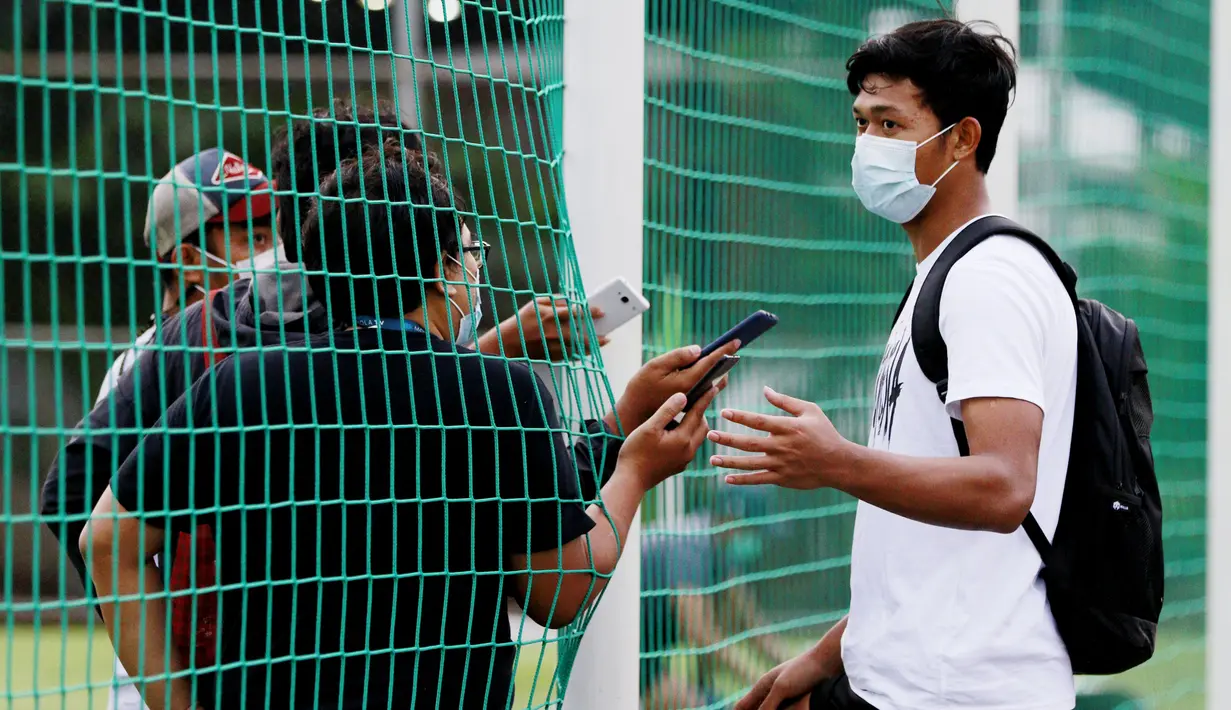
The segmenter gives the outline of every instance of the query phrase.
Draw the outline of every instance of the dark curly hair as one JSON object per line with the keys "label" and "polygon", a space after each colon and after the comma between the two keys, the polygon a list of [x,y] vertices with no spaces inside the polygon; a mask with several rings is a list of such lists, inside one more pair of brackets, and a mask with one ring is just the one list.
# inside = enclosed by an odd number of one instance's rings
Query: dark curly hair
{"label": "dark curly hair", "polygon": [[395,139],[388,139],[381,148],[369,147],[360,159],[345,160],[336,172],[325,178],[303,228],[303,261],[313,293],[325,299],[333,322],[342,325],[354,323],[353,316],[398,317],[419,307],[422,301],[421,280],[431,278],[443,252],[460,259],[461,203],[435,154],[405,148]]}
{"label": "dark curly hair", "polygon": [[315,108],[310,119],[299,119],[280,131],[271,152],[271,176],[276,185],[278,214],[276,226],[289,259],[298,260],[300,236],[313,200],[322,181],[336,170],[342,162],[356,158],[366,149],[382,146],[387,139],[394,138],[412,150],[422,150],[422,145],[418,133],[402,122],[396,110],[378,103],[373,106],[352,106],[340,100],[331,106]]}
{"label": "dark curly hair", "polygon": [[1016,83],[1016,51],[1011,41],[997,32],[981,33],[975,30],[976,23],[964,23],[954,19],[934,19],[907,24],[888,34],[869,39],[847,61],[847,87],[854,96],[867,88],[866,81],[870,75],[881,74],[896,79],[908,79],[920,90],[923,103],[935,113],[944,128],[968,117],[978,120],[982,129],[982,138],[976,152],[976,166],[986,174],[994,157],[999,137]]}

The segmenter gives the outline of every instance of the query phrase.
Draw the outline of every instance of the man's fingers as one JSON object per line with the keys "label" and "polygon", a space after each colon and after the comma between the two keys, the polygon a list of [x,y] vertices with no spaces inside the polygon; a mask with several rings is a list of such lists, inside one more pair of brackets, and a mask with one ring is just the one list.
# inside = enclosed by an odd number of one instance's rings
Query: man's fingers
{"label": "man's fingers", "polygon": [[713,455],[710,459],[711,465],[721,468],[749,471],[757,471],[767,468],[771,463],[771,457],[766,455],[745,456]]}
{"label": "man's fingers", "polygon": [[686,415],[681,423],[683,427],[690,429],[697,424],[698,419],[704,420],[704,413],[718,393],[718,389],[712,386],[708,391],[701,396]]}
{"label": "man's fingers", "polygon": [[691,364],[687,369],[691,371],[695,371],[695,378],[699,380],[702,376],[712,368],[723,356],[733,354],[739,349],[741,343],[737,340],[733,340],[705,357]]}
{"label": "man's fingers", "polygon": [[778,485],[781,480],[778,475],[769,471],[759,471],[754,473],[738,474],[727,474],[724,479],[727,484],[748,486],[755,485]]}
{"label": "man's fingers", "polygon": [[757,710],[781,710],[781,706],[785,698],[776,683],[770,689],[766,697]]}
{"label": "man's fingers", "polygon": [[708,439],[716,444],[751,453],[765,453],[770,445],[770,439],[766,437],[752,436],[714,430],[708,434]]}
{"label": "man's fingers", "polygon": [[761,703],[768,695],[774,683],[776,678],[773,673],[768,673],[764,675],[736,705],[734,710],[756,710],[760,707]]}
{"label": "man's fingers", "polygon": [[726,388],[729,382],[729,374],[725,374],[714,384],[720,392]]}
{"label": "man's fingers", "polygon": [[652,365],[659,369],[667,371],[677,370],[685,367],[694,362],[701,352],[701,347],[697,345],[691,345],[667,352],[649,361],[646,366]]}
{"label": "man's fingers", "polygon": [[677,393],[669,397],[651,417],[648,422],[653,428],[660,429],[665,429],[670,422],[682,411],[687,402],[687,396],[683,393]]}
{"label": "man's fingers", "polygon": [[781,433],[786,431],[792,418],[770,415],[731,409],[723,409],[722,417],[734,423],[753,429],[769,433]]}
{"label": "man's fingers", "polygon": [[813,403],[802,400],[783,394],[779,393],[767,386],[764,389],[764,393],[767,400],[776,407],[795,416],[801,416],[807,412],[815,406]]}
{"label": "man's fingers", "polygon": [[602,335],[598,337],[598,343],[601,348],[611,342],[611,336]]}
{"label": "man's fingers", "polygon": [[590,314],[593,319],[597,319],[602,318],[605,314],[603,310],[600,307],[592,305],[590,308]]}

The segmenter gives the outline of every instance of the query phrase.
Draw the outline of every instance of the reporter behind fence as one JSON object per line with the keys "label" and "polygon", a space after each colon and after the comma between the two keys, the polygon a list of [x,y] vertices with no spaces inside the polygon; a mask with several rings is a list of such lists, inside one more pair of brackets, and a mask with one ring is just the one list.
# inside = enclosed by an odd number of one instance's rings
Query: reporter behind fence
{"label": "reporter behind fence", "polygon": [[[682,348],[645,365],[617,406],[622,420],[641,423],[624,442],[598,504],[587,506],[550,392],[526,365],[474,351],[484,248],[459,221],[456,196],[432,157],[389,144],[344,165],[322,185],[322,195],[305,231],[303,261],[314,291],[326,301],[335,329],[302,345],[236,353],[176,401],[115,475],[80,540],[111,637],[125,666],[146,679],[145,699],[150,709],[305,707],[505,707],[511,695],[514,654],[504,600],[512,596],[535,622],[556,628],[573,620],[592,603],[619,560],[631,520],[646,491],[688,465],[709,431],[702,413],[718,389],[712,389],[675,430],[665,427],[683,409],[682,375],[663,376],[697,359],[696,348]],[[152,561],[169,532],[203,524],[215,529],[220,597],[217,665],[184,675],[185,660],[166,653],[165,590]],[[648,408],[654,394],[667,385],[678,392]]]}

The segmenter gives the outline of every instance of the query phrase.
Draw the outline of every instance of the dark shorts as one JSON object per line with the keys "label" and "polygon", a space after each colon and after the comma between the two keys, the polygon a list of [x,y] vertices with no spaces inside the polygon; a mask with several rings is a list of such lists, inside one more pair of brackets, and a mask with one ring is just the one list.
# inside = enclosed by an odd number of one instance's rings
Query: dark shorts
{"label": "dark shorts", "polygon": [[841,674],[837,677],[825,680],[811,691],[810,702],[809,706],[810,710],[877,710],[854,693],[845,674]]}

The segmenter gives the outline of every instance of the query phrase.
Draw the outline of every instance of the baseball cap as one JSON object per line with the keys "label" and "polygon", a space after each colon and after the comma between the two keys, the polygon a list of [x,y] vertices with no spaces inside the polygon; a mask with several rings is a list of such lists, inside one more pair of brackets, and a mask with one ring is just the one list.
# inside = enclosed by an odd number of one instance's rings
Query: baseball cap
{"label": "baseball cap", "polygon": [[247,163],[237,155],[222,149],[209,149],[195,154],[180,162],[156,184],[148,204],[144,233],[145,244],[154,248],[159,259],[163,258],[182,242],[194,238],[203,224],[229,222],[246,223],[249,215],[255,220],[269,217],[273,207],[273,184],[261,170]]}

